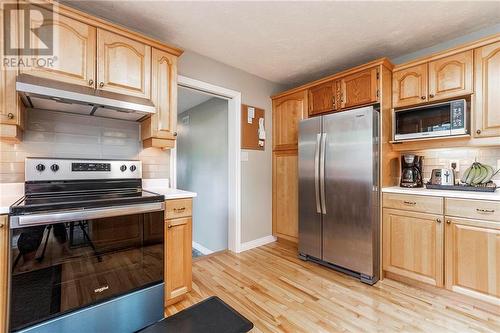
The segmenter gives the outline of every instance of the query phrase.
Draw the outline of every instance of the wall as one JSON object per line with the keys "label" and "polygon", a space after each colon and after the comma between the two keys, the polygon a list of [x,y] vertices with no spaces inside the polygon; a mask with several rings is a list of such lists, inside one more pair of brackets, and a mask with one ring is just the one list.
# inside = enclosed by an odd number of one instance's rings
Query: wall
{"label": "wall", "polygon": [[228,88],[242,93],[242,103],[265,109],[265,125],[267,137],[265,151],[243,151],[248,153],[248,161],[242,161],[241,208],[241,241],[246,242],[267,236],[272,235],[272,144],[271,140],[272,132],[271,118],[272,114],[272,106],[270,96],[285,89],[284,87],[245,72],[192,52],[186,51],[180,58],[178,70],[180,75]]}
{"label": "wall", "polygon": [[140,159],[143,163],[143,178],[169,178],[169,152],[156,149],[148,149],[142,150],[142,144],[140,140],[140,130],[139,123],[119,120],[93,117],[41,110],[28,110],[26,128],[23,141],[18,144],[0,142],[0,183],[24,182],[24,158],[29,157],[48,157],[98,159]]}
{"label": "wall", "polygon": [[228,120],[227,116],[228,108],[228,101],[218,98],[213,98],[178,115],[177,138],[177,187],[197,193],[196,203],[193,207],[193,241],[214,252],[227,249],[228,245]]}

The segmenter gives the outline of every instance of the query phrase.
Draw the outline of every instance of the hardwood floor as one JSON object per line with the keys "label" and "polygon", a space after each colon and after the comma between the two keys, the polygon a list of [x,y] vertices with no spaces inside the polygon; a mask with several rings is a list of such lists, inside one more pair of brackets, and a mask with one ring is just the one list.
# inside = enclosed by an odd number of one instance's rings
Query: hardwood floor
{"label": "hardwood floor", "polygon": [[273,243],[268,245],[238,254],[228,252],[201,259],[193,263],[193,289],[183,301],[167,308],[166,313],[170,315],[210,296],[217,295],[254,323],[255,327],[252,332],[500,332],[500,309],[495,307],[479,307],[465,300],[458,300],[450,295],[433,289],[429,290],[418,289],[395,281],[386,279],[371,287],[360,282],[355,279],[309,262],[304,262],[296,257],[297,250],[292,245]]}

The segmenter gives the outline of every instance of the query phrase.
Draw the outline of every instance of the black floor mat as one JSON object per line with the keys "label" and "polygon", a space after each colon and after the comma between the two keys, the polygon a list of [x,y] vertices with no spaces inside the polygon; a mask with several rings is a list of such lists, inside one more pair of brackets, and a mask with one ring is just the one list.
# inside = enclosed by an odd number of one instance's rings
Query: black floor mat
{"label": "black floor mat", "polygon": [[14,275],[11,282],[12,286],[10,317],[10,325],[11,329],[18,328],[35,323],[48,317],[60,311],[61,301],[61,264],[38,270]]}
{"label": "black floor mat", "polygon": [[216,296],[213,296],[182,311],[144,329],[138,332],[145,333],[169,333],[173,332],[184,333],[242,333],[250,331],[253,327],[252,323]]}

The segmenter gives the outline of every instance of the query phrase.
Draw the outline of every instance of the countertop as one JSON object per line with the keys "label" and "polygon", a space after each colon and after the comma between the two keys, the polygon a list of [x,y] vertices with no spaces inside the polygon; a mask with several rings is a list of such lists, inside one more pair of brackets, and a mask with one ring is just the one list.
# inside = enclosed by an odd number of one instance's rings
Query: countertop
{"label": "countertop", "polygon": [[18,200],[23,197],[24,193],[24,183],[5,183],[0,185],[0,215],[7,214],[9,213],[9,207]]}
{"label": "countertop", "polygon": [[461,191],[439,190],[430,189],[422,188],[404,188],[396,186],[391,187],[387,187],[381,189],[383,193],[389,193],[410,194],[415,195],[434,196],[456,198],[483,200],[500,201],[500,189],[498,189],[494,192],[475,192]]}

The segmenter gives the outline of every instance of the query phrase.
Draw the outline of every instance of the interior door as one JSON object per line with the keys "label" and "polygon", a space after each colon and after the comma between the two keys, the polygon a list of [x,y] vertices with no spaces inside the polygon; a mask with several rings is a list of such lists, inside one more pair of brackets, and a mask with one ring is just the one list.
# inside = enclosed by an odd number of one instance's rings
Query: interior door
{"label": "interior door", "polygon": [[334,264],[371,277],[375,275],[374,266],[374,255],[378,254],[376,243],[378,224],[378,197],[377,193],[378,149],[374,136],[378,136],[378,127],[373,125],[378,123],[378,114],[371,106],[335,114],[323,117],[323,132],[325,136],[324,158],[325,164],[324,180],[325,184],[325,210],[323,217],[323,260]]}
{"label": "interior door", "polygon": [[316,117],[301,121],[299,128],[299,253],[317,258],[321,258],[321,209],[319,193],[319,161],[322,117]]}

